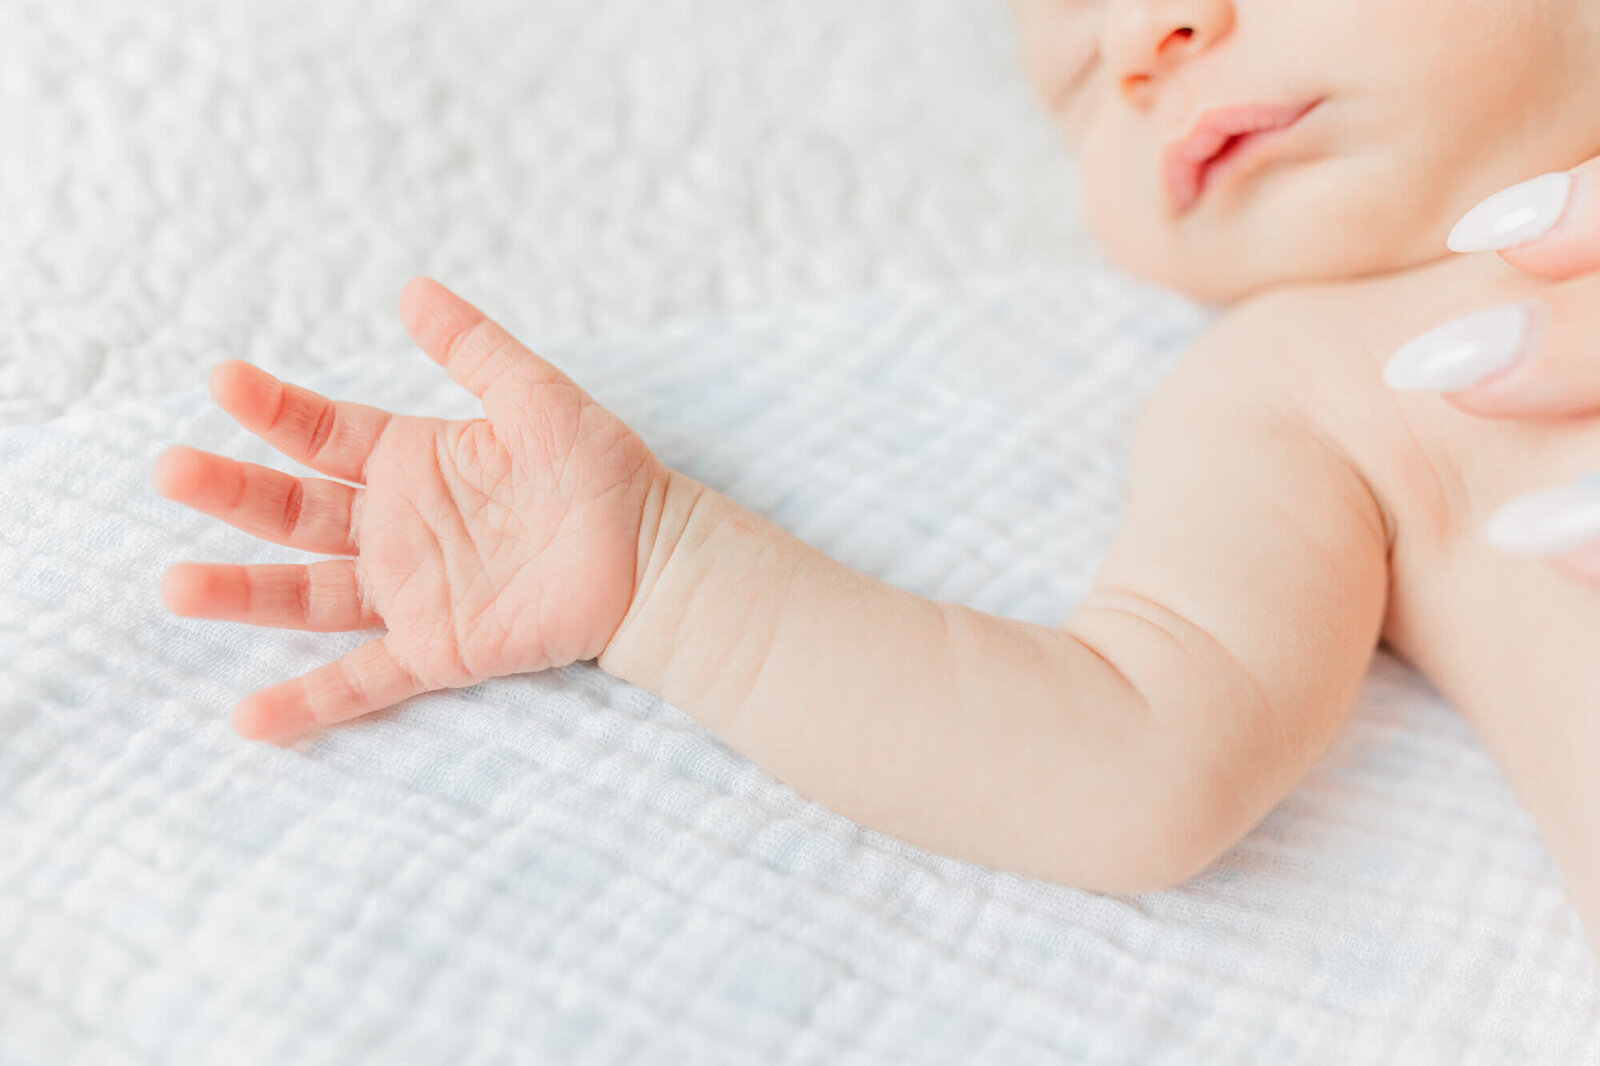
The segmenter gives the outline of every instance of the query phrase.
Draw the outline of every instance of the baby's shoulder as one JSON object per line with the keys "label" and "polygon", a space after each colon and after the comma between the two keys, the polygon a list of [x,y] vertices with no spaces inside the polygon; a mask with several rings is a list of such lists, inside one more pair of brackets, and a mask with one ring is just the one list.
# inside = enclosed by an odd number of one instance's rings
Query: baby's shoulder
{"label": "baby's shoulder", "polygon": [[[1503,302],[1524,299],[1549,282],[1522,275],[1492,257],[1462,257],[1387,275],[1348,281],[1281,286],[1253,296],[1220,314],[1174,370],[1165,391],[1212,404],[1231,391],[1231,403],[1267,404],[1290,411],[1354,445],[1381,443],[1389,433],[1407,433],[1405,414],[1415,398],[1397,396],[1383,381],[1383,369],[1394,352],[1409,339],[1458,315]],[[1201,380],[1213,382],[1210,390],[1196,387]]]}
{"label": "baby's shoulder", "polygon": [[1221,313],[1164,381],[1145,412],[1148,437],[1170,443],[1174,435],[1166,426],[1210,427],[1212,435],[1250,434],[1253,441],[1269,440],[1287,456],[1314,451],[1332,455],[1366,486],[1392,532],[1404,516],[1416,520],[1419,507],[1431,523],[1447,502],[1438,489],[1435,439],[1427,418],[1417,418],[1416,398],[1397,394],[1383,383],[1383,367],[1398,346],[1430,326],[1496,298],[1498,282],[1478,264],[1456,263],[1363,280],[1278,287],[1249,298]]}
{"label": "baby's shoulder", "polygon": [[1521,300],[1552,283],[1514,271],[1492,255],[1444,260],[1393,273],[1360,279],[1279,286],[1254,295],[1222,313],[1194,349],[1195,357],[1241,368],[1267,364],[1300,375],[1313,371],[1320,380],[1332,372],[1374,387],[1381,383],[1382,369],[1389,356],[1408,339],[1452,317],[1502,301]]}
{"label": "baby's shoulder", "polygon": [[1353,389],[1359,389],[1366,374],[1358,354],[1372,345],[1364,324],[1371,301],[1349,285],[1276,287],[1229,307],[1216,316],[1165,378],[1150,404],[1155,411],[1185,408],[1214,417],[1237,416],[1254,410],[1278,412],[1310,423]]}
{"label": "baby's shoulder", "polygon": [[1308,456],[1330,457],[1362,478],[1363,455],[1345,446],[1350,412],[1359,408],[1364,375],[1352,367],[1352,344],[1362,344],[1347,327],[1365,301],[1340,286],[1305,286],[1267,291],[1223,310],[1169,371],[1142,410],[1134,434],[1135,456],[1185,455],[1210,459],[1226,456],[1228,461],[1215,463],[1216,476],[1262,482],[1260,464],[1303,466]]}
{"label": "baby's shoulder", "polygon": [[1357,358],[1369,354],[1384,335],[1383,323],[1392,313],[1389,285],[1346,282],[1275,287],[1233,305],[1216,317],[1188,354],[1188,360],[1213,370],[1245,375],[1236,381],[1257,380],[1282,385],[1301,381],[1308,375],[1321,379],[1332,373],[1361,377],[1374,360]]}
{"label": "baby's shoulder", "polygon": [[1240,394],[1236,401],[1277,411],[1282,425],[1311,436],[1339,454],[1370,488],[1392,526],[1436,531],[1435,541],[1460,526],[1467,486],[1485,455],[1497,469],[1526,430],[1517,426],[1493,426],[1459,412],[1437,395],[1395,392],[1383,381],[1383,370],[1393,353],[1408,340],[1457,316],[1501,303],[1525,299],[1551,283],[1515,272],[1492,256],[1456,258],[1395,274],[1354,281],[1279,288],[1250,299],[1221,315],[1189,355],[1193,362],[1172,383],[1184,403],[1201,402],[1201,392],[1184,381],[1225,381]]}

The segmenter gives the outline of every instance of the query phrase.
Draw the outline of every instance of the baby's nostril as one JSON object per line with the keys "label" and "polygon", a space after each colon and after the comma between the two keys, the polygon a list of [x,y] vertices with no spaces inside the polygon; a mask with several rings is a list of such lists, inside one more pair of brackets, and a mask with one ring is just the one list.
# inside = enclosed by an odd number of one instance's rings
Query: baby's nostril
{"label": "baby's nostril", "polygon": [[1195,35],[1195,30],[1191,27],[1179,27],[1172,30],[1162,42],[1159,49],[1159,53],[1164,55],[1174,48],[1187,45]]}

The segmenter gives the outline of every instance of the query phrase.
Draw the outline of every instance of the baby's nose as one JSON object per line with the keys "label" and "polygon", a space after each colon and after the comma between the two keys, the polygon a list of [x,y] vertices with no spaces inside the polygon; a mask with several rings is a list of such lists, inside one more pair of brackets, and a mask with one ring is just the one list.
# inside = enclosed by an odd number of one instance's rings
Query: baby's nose
{"label": "baby's nose", "polygon": [[1103,30],[1102,53],[1120,93],[1134,106],[1143,108],[1152,103],[1161,79],[1186,61],[1214,47],[1232,31],[1235,20],[1233,0],[1111,0]]}

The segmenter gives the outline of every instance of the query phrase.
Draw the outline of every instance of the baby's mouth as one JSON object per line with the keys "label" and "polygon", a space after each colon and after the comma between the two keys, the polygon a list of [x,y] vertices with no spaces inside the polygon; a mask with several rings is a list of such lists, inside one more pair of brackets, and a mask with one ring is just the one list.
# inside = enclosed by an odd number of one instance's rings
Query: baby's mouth
{"label": "baby's mouth", "polygon": [[1294,105],[1254,104],[1213,109],[1204,113],[1189,134],[1169,145],[1163,156],[1163,174],[1170,199],[1179,215],[1185,213],[1196,204],[1219,175],[1238,170],[1244,161],[1258,156],[1265,145],[1277,139],[1323,101],[1319,99]]}

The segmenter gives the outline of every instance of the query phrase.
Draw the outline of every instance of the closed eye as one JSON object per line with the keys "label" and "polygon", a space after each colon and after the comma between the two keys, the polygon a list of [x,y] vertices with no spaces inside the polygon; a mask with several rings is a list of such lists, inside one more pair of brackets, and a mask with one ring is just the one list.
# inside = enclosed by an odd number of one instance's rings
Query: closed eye
{"label": "closed eye", "polygon": [[1058,112],[1072,105],[1100,66],[1101,54],[1099,47],[1095,47],[1076,68],[1068,80],[1063,84],[1052,102],[1052,111]]}

